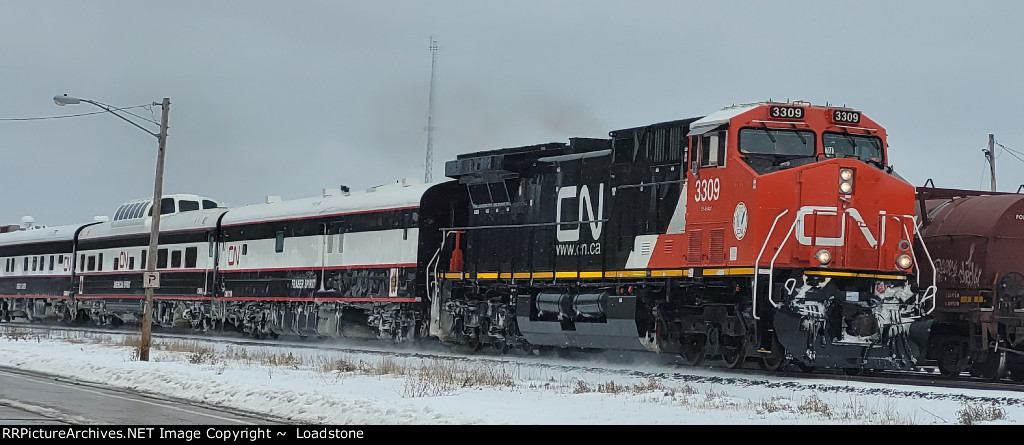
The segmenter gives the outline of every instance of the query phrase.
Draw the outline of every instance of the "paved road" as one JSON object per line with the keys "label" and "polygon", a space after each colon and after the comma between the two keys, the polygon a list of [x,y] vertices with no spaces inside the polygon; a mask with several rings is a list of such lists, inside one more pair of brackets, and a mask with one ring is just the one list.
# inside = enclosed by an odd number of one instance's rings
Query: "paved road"
{"label": "paved road", "polygon": [[213,408],[196,406],[176,401],[159,399],[139,394],[111,390],[46,376],[27,373],[7,368],[0,368],[0,425],[270,425],[276,422],[243,413],[234,413]]}
{"label": "paved road", "polygon": [[26,410],[3,405],[2,404],[8,402],[5,400],[0,400],[0,425],[64,425],[68,424],[59,420],[49,418],[45,416]]}

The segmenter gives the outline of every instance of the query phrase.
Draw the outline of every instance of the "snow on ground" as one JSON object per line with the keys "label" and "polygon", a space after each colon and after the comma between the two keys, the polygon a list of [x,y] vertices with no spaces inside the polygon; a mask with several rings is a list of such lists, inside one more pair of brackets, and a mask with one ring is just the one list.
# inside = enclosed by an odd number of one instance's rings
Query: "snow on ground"
{"label": "snow on ground", "polygon": [[697,369],[657,363],[596,364],[548,357],[536,358],[525,356],[439,359],[421,355],[392,355],[271,345],[212,344],[201,340],[166,340],[155,337],[149,362],[137,361],[138,348],[120,335],[49,334],[44,336],[10,327],[0,327],[0,366],[57,375],[81,381],[164,395],[201,403],[257,412],[301,424],[350,425],[406,424],[411,425],[504,425],[609,425],[729,424],[772,425],[838,424],[1017,424],[1024,420],[1024,393],[1013,391],[985,391],[857,383],[843,380],[746,377],[706,368]]}

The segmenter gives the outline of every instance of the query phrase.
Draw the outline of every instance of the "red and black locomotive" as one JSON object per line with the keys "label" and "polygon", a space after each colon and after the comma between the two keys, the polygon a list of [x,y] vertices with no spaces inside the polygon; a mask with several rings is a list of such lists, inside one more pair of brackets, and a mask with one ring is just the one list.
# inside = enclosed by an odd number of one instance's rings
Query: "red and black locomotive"
{"label": "red and black locomotive", "polygon": [[886,166],[886,130],[856,110],[799,103],[761,103],[727,108],[707,116],[615,131],[606,139],[573,139],[567,144],[555,143],[467,154],[447,163],[445,173],[467,187],[467,224],[447,229],[432,299],[436,315],[430,331],[443,339],[504,348],[511,344],[587,348],[642,349],[680,353],[692,365],[714,355],[734,368],[755,357],[766,369],[779,369],[791,360],[805,369],[836,367],[856,372],[862,369],[906,369],[913,366],[927,331],[926,313],[935,288],[918,281],[914,251],[914,188]]}

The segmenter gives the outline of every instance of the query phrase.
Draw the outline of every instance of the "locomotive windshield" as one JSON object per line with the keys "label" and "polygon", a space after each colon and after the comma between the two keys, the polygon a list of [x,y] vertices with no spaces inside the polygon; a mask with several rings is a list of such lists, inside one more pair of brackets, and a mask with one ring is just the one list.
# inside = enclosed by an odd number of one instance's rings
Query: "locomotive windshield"
{"label": "locomotive windshield", "polygon": [[846,133],[839,133],[827,132],[823,134],[823,145],[825,155],[831,157],[856,158],[868,163],[872,163],[881,167],[884,163],[881,139],[875,136],[857,135]]}
{"label": "locomotive windshield", "polygon": [[756,172],[763,174],[792,166],[794,160],[805,158],[814,159],[816,153],[815,142],[815,134],[808,130],[796,130],[763,128],[742,128],[739,133],[739,150],[742,157]]}

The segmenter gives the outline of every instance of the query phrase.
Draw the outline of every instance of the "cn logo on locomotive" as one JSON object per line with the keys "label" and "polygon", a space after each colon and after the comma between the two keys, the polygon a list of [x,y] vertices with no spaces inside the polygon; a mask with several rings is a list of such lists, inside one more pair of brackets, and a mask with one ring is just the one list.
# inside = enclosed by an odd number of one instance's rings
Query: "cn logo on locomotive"
{"label": "cn logo on locomotive", "polygon": [[[599,220],[603,219],[604,197],[604,183],[599,183],[598,190],[597,207],[595,212],[594,202],[587,185],[579,186],[568,186],[560,187],[557,192],[556,209],[556,216],[557,228],[556,234],[558,242],[575,242],[580,240],[580,228],[584,222],[588,223],[593,240],[599,240],[604,223]],[[578,203],[578,219],[571,221],[563,221],[563,200],[577,199]],[[562,228],[564,223],[575,228]],[[586,213],[586,219],[583,218]]]}
{"label": "cn logo on locomotive", "polygon": [[839,237],[810,237],[805,232],[806,215],[825,216],[836,216],[840,214],[837,207],[819,206],[803,206],[796,213],[795,237],[800,244],[808,246],[841,246],[845,245],[846,221],[846,216],[853,217],[865,239],[872,248],[877,248],[877,242],[874,235],[867,226],[859,211],[854,208],[846,208],[841,219]]}

